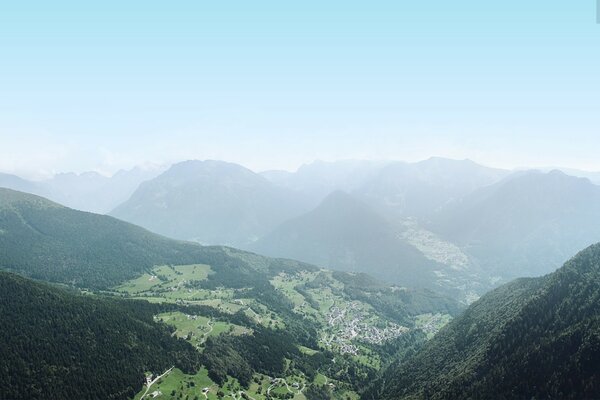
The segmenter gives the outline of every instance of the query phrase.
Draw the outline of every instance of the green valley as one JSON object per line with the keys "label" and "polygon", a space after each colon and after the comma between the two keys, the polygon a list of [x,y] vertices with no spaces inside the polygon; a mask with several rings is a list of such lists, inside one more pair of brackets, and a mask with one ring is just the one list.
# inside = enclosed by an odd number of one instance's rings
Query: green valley
{"label": "green valley", "polygon": [[[260,263],[255,266],[256,272],[245,277],[246,285],[240,285],[245,275],[228,276],[226,271],[206,265],[172,265],[156,267],[139,277],[116,286],[111,294],[131,299],[144,299],[154,303],[177,306],[180,310],[158,313],[153,317],[156,321],[172,327],[174,336],[184,339],[194,346],[202,355],[205,367],[195,374],[185,374],[175,368],[138,394],[138,398],[161,394],[166,398],[215,398],[219,397],[260,399],[277,398],[356,398],[363,386],[398,354],[419,347],[432,329],[437,330],[452,318],[447,314],[435,314],[441,318],[432,318],[432,314],[413,314],[406,312],[388,316],[376,296],[363,297],[373,288],[356,286],[356,276],[295,264],[281,263],[262,273]],[[378,296],[387,295],[398,303],[411,308],[407,289],[377,286]],[[272,356],[248,350],[262,341],[266,344],[262,350],[273,352]],[[233,253],[249,262],[256,261],[255,255]],[[258,279],[264,279],[260,293],[254,289]],[[304,325],[302,338],[297,336],[299,323]],[[164,371],[151,371],[156,376]]]}

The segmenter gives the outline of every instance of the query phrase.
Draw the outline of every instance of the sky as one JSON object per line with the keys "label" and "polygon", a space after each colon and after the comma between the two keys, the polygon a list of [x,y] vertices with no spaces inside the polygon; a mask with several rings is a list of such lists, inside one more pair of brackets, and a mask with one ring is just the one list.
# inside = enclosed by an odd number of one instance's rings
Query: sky
{"label": "sky", "polygon": [[165,164],[187,159],[220,159],[237,162],[256,170],[293,169],[312,160],[361,159],[414,161],[432,156],[467,158],[496,167],[561,166],[600,171],[600,34],[595,0],[413,1],[209,1],[24,1],[0,2],[0,171],[38,177],[56,172],[93,170],[108,173],[142,164]]}

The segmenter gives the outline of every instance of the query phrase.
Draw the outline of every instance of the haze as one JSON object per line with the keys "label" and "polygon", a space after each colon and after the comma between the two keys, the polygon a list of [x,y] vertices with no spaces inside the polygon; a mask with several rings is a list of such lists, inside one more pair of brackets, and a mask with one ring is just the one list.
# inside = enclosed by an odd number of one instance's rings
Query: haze
{"label": "haze", "polygon": [[476,1],[472,0],[320,1],[58,1],[0,3],[0,399],[224,400],[345,400],[600,399],[600,22],[600,1]]}
{"label": "haze", "polygon": [[222,159],[240,163],[256,171],[272,169],[295,170],[299,165],[316,160],[360,159],[417,161],[433,155],[460,159],[469,158],[486,165],[507,168],[526,166],[560,166],[598,171],[600,81],[599,30],[594,2],[509,2],[438,1],[352,2],[304,2],[295,5],[272,2],[219,4],[185,1],[170,3],[106,1],[99,4],[10,2],[0,6],[0,90],[0,170],[38,179],[57,172],[94,170],[107,174],[147,163],[164,165],[188,159]]}

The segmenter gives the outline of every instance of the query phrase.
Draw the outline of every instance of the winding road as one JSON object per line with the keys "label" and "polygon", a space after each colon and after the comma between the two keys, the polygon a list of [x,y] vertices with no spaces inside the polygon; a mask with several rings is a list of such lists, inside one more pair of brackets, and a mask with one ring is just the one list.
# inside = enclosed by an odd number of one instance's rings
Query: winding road
{"label": "winding road", "polygon": [[149,383],[148,382],[147,387],[144,393],[140,398],[140,400],[143,400],[145,396],[146,396],[152,385],[158,381],[160,379],[169,373],[174,369],[174,366],[172,366],[172,367],[165,371],[162,375],[158,376],[153,380]]}

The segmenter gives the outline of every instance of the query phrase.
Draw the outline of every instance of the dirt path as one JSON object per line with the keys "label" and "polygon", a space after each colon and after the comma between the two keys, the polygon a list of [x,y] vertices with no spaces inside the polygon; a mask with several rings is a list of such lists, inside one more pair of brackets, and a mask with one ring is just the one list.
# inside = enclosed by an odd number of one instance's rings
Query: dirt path
{"label": "dirt path", "polygon": [[285,386],[288,392],[294,394],[301,394],[304,389],[306,385],[304,383],[302,388],[296,389],[296,391],[290,388],[287,382],[284,378],[277,378],[276,382],[270,385],[267,389],[267,395],[269,395],[271,390],[276,387],[280,386],[282,382]]}
{"label": "dirt path", "polygon": [[170,368],[161,375],[157,377],[148,384],[146,390],[142,396],[141,395],[140,400],[143,400],[145,396],[146,396],[152,385],[158,381],[158,380],[166,375],[171,372],[174,368],[174,366],[173,366]]}
{"label": "dirt path", "polygon": [[213,330],[214,328],[212,322],[213,321],[209,319],[207,322],[207,325],[209,328],[208,332],[204,333],[202,337],[202,342],[201,340],[200,344],[204,344],[206,341],[208,337]]}

